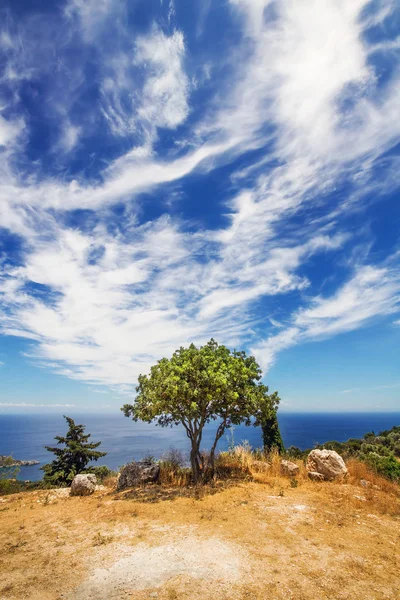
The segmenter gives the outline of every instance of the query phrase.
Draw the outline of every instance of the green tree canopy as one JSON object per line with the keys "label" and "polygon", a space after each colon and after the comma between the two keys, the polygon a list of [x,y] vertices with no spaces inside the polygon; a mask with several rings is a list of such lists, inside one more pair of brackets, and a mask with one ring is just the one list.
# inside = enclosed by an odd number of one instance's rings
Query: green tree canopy
{"label": "green tree canopy", "polygon": [[154,422],[161,426],[183,425],[191,444],[190,457],[194,480],[198,480],[205,468],[200,450],[204,426],[212,421],[218,421],[215,438],[210,451],[209,466],[213,473],[215,452],[218,441],[229,427],[243,423],[251,425],[253,416],[266,410],[272,401],[275,410],[280,398],[276,396],[269,396],[267,387],[261,383],[261,370],[253,356],[246,356],[244,351],[232,351],[212,339],[207,344],[199,348],[192,344],[187,348],[182,347],[174,353],[170,359],[163,358],[152,367],[149,375],[140,375],[138,379],[137,396],[134,404],[125,404],[121,409],[127,417],[132,417],[134,421]]}
{"label": "green tree canopy", "polygon": [[45,446],[46,450],[55,454],[56,458],[50,463],[40,468],[45,472],[44,481],[56,485],[66,485],[71,483],[75,475],[83,472],[90,461],[96,461],[107,454],[96,450],[102,442],[87,442],[92,434],[85,434],[85,426],[75,424],[74,420],[64,415],[68,425],[68,431],[66,436],[54,436],[60,446],[55,447]]}
{"label": "green tree canopy", "polygon": [[285,450],[279,427],[277,415],[277,410],[280,400],[277,391],[269,395],[266,393],[260,402],[255,414],[254,426],[261,426],[262,432],[264,450],[268,452],[274,449],[281,453]]}

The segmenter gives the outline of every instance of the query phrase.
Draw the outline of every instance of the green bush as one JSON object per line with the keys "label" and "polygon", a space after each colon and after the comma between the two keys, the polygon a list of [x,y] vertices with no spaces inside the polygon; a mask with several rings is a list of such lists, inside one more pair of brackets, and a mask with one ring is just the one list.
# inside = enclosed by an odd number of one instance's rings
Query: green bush
{"label": "green bush", "polygon": [[286,449],[285,455],[290,458],[299,459],[303,459],[309,451],[303,451],[298,448],[299,447],[294,446],[290,446],[290,447]]}
{"label": "green bush", "polygon": [[370,466],[378,473],[386,478],[398,483],[400,482],[400,462],[393,456],[382,456],[376,453],[370,453],[363,457],[363,460]]}
{"label": "green bush", "polygon": [[16,480],[20,470],[19,466],[12,466],[14,459],[10,456],[4,459],[1,466],[0,471],[0,495],[4,495],[6,494],[13,493],[18,487],[19,482]]}
{"label": "green bush", "polygon": [[83,473],[94,474],[96,477],[99,483],[101,483],[108,477],[116,476],[117,472],[110,469],[106,466],[104,465],[100,465],[102,466],[94,466],[86,468],[83,472]]}

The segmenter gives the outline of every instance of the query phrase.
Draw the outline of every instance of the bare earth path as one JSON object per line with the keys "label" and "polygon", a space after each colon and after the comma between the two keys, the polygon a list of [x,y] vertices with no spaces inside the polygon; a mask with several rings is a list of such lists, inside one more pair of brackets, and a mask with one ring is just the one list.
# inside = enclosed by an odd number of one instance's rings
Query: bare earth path
{"label": "bare earth path", "polygon": [[33,492],[0,498],[0,600],[47,600],[192,599],[378,600],[400,599],[400,512],[397,499],[389,498],[381,491],[367,492],[361,487],[333,484],[306,484],[292,490],[288,481],[277,481],[275,485],[258,483],[242,483],[202,497],[175,497],[167,491],[142,493],[140,498],[128,498],[103,490],[88,498],[70,498],[65,491]]}

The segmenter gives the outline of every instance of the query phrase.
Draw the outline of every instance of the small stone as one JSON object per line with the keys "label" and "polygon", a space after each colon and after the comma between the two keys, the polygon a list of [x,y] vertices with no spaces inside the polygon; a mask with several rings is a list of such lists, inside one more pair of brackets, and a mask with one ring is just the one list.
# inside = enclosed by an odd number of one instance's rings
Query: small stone
{"label": "small stone", "polygon": [[158,593],[156,592],[151,592],[149,595],[150,598],[158,598]]}

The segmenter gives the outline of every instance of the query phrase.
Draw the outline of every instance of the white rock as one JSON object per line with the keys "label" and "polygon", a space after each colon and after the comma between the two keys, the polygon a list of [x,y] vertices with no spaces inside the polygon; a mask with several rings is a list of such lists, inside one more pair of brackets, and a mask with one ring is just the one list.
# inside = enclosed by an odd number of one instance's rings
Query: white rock
{"label": "white rock", "polygon": [[95,474],[79,474],[74,477],[72,482],[70,492],[71,496],[85,496],[93,494],[96,488],[97,480]]}
{"label": "white rock", "polygon": [[288,475],[292,477],[296,476],[299,472],[299,466],[296,464],[290,461],[286,460],[282,460],[281,463],[281,472],[286,475]]}
{"label": "white rock", "polygon": [[307,470],[310,472],[316,472],[322,474],[326,480],[343,479],[348,473],[348,471],[344,461],[340,455],[336,451],[330,450],[313,449],[310,453],[307,460]]}
{"label": "white rock", "polygon": [[308,478],[313,481],[325,481],[325,477],[323,474],[313,471],[308,471]]}

